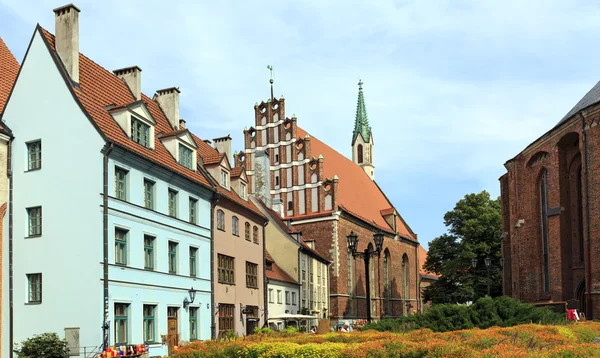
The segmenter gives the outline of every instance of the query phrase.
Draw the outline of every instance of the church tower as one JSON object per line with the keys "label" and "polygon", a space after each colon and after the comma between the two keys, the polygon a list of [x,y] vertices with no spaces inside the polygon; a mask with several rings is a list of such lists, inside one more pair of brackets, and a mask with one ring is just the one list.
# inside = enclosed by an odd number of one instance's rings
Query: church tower
{"label": "church tower", "polygon": [[362,85],[363,85],[362,79],[358,81],[359,89],[357,106],[354,129],[352,139],[352,158],[353,162],[360,166],[371,179],[374,180],[373,151],[374,143],[371,128],[369,124],[365,105]]}

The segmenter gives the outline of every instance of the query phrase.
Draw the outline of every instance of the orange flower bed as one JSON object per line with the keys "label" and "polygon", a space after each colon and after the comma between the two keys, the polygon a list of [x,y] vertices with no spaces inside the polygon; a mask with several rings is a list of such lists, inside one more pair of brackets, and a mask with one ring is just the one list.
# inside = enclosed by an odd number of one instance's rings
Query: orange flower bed
{"label": "orange flower bed", "polygon": [[474,329],[441,333],[435,333],[427,329],[416,330],[408,333],[397,333],[370,331],[347,333],[331,333],[323,335],[294,334],[290,335],[275,333],[254,335],[230,341],[219,341],[195,342],[181,347],[173,354],[172,358],[223,357],[252,358],[259,357],[271,358],[320,357],[326,358],[343,357],[481,357],[587,357],[600,356],[600,345],[592,343],[593,338],[600,337],[600,322],[586,322],[561,326],[529,324],[505,328],[495,327],[486,330]]}

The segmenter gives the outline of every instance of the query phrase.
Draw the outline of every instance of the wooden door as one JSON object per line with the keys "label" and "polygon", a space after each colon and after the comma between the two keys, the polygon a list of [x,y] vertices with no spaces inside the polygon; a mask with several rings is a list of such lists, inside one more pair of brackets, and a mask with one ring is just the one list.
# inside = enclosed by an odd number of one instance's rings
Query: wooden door
{"label": "wooden door", "polygon": [[178,307],[168,307],[167,317],[168,321],[167,343],[170,354],[173,346],[177,346],[179,342],[178,333]]}

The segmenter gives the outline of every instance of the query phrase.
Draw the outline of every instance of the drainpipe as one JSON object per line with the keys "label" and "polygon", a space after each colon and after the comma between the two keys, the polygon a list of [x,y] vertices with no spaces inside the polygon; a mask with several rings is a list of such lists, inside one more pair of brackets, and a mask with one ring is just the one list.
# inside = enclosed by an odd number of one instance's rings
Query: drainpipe
{"label": "drainpipe", "polygon": [[263,247],[262,254],[263,278],[263,288],[264,320],[263,327],[266,326],[268,327],[268,306],[267,287],[266,270],[266,266],[265,262],[266,257],[265,253],[266,249],[266,233],[265,229],[269,222],[270,221],[266,221],[263,225],[263,238],[262,243]]}
{"label": "drainpipe", "polygon": [[210,255],[210,267],[211,289],[211,337],[213,340],[216,339],[215,313],[215,295],[214,264],[214,242],[215,238],[214,231],[214,214],[215,208],[219,200],[219,194],[215,191],[211,200],[210,221],[211,232]]}
{"label": "drainpipe", "polygon": [[7,154],[7,172],[9,179],[9,256],[9,353],[9,358],[13,358],[14,353],[12,348],[14,345],[14,332],[13,289],[14,280],[13,277],[13,186],[12,163],[12,143],[13,139],[11,138],[8,143]]}
{"label": "drainpipe", "polygon": [[104,306],[103,335],[103,349],[109,346],[109,299],[108,266],[108,243],[109,239],[108,230],[108,181],[109,155],[113,149],[114,145],[111,141],[106,147],[103,158],[103,298]]}
{"label": "drainpipe", "polygon": [[584,156],[584,165],[585,169],[584,176],[585,193],[586,211],[586,229],[587,233],[586,237],[587,251],[587,261],[585,264],[587,273],[586,284],[586,289],[587,293],[586,298],[586,317],[593,318],[593,314],[591,310],[591,256],[590,252],[591,248],[590,241],[590,231],[589,208],[589,190],[588,167],[587,137],[585,131],[585,122],[583,114],[580,113],[581,124]]}

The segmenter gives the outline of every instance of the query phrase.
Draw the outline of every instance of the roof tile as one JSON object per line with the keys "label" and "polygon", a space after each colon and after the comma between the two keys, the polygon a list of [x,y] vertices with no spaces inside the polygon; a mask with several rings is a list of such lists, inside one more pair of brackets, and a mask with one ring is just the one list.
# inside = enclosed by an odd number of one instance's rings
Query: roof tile
{"label": "roof tile", "polygon": [[[271,257],[272,264],[272,268],[270,271],[269,269],[265,270],[266,272],[266,276],[268,279],[297,284],[298,284],[298,281],[281,269]],[[267,251],[266,255],[270,258],[270,256]]]}
{"label": "roof tile", "polygon": [[[7,101],[20,68],[19,64],[1,37],[0,39],[0,114],[2,114]],[[4,123],[0,128],[3,129]]]}

